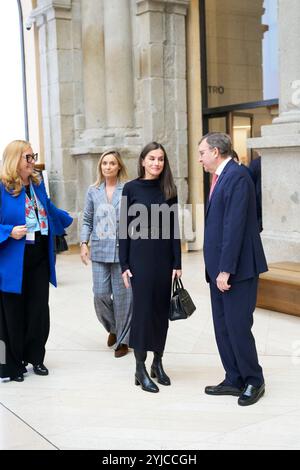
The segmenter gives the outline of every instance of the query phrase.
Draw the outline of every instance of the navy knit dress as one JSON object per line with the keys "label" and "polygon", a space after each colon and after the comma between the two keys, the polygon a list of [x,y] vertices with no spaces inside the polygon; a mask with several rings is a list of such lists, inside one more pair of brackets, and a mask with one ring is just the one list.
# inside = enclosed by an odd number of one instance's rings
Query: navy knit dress
{"label": "navy knit dress", "polygon": [[[181,269],[181,248],[178,233],[177,197],[170,199],[166,201],[163,193],[160,188],[160,181],[156,179],[152,180],[136,179],[125,184],[122,199],[120,219],[120,240],[119,255],[122,272],[129,268],[133,275],[131,282],[133,293],[133,310],[129,346],[139,351],[148,351],[163,352],[165,345],[168,327],[168,315],[170,303],[172,276],[172,269]],[[151,206],[163,208],[166,204],[174,209],[170,212],[170,225],[161,217],[151,217]],[[136,215],[132,215],[135,204],[141,204],[146,208],[147,218],[144,217],[142,223],[137,223],[142,213],[137,211]],[[170,237],[166,236],[170,227]]]}

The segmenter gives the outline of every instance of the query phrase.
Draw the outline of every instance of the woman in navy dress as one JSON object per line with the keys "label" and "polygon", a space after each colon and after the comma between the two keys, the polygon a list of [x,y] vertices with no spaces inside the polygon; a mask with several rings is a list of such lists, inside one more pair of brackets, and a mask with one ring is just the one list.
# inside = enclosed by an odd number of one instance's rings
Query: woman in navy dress
{"label": "woman in navy dress", "polygon": [[154,351],[154,357],[151,369],[151,378],[157,378],[159,383],[163,385],[170,385],[170,380],[162,367],[162,358],[166,340],[168,327],[168,318],[172,280],[176,276],[181,277],[181,251],[178,220],[177,193],[166,152],[161,144],[152,142],[143,149],[139,158],[138,169],[139,178],[125,184],[122,197],[120,223],[120,260],[123,279],[126,287],[132,284],[133,296],[133,311],[129,344],[134,350],[136,361],[135,383],[142,386],[143,390],[151,392],[159,392],[158,387],[150,378],[145,367],[147,351]]}

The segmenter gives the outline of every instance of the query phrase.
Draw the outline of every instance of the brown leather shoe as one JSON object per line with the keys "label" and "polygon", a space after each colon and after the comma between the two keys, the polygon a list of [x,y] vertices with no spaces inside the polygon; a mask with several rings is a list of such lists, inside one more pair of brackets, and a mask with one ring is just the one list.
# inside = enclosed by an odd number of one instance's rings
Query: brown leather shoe
{"label": "brown leather shoe", "polygon": [[114,354],[116,358],[119,358],[125,356],[128,352],[128,346],[125,344],[120,343],[122,344],[116,349]]}
{"label": "brown leather shoe", "polygon": [[116,338],[117,339],[115,334],[109,333],[108,339],[107,341],[107,345],[108,347],[112,347],[116,342]]}

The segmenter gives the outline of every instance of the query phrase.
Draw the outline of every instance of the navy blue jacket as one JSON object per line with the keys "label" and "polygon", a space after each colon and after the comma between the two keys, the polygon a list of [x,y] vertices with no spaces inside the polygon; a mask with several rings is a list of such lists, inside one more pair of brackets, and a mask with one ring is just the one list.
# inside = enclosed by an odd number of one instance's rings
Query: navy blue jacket
{"label": "navy blue jacket", "polygon": [[261,158],[259,155],[259,157],[251,161],[250,165],[249,166],[249,170],[255,186],[256,198],[257,211],[257,215],[260,233],[263,229],[262,220],[262,197],[261,176]]}
{"label": "navy blue jacket", "polygon": [[241,281],[255,277],[268,270],[266,261],[260,237],[256,211],[256,201],[254,184],[247,169],[231,160],[226,165],[219,178],[212,194],[210,201],[208,201],[206,211],[204,241],[204,255],[206,270],[206,279],[215,283],[219,272],[226,272],[231,273],[229,283]]}
{"label": "navy blue jacket", "polygon": [[[23,265],[25,245],[25,237],[19,240],[17,240],[9,236],[14,226],[21,225],[25,225],[25,191],[24,187],[18,196],[14,196],[4,189],[3,183],[0,184],[1,198],[0,221],[0,291],[20,294],[22,290],[23,269]],[[53,235],[60,235],[64,234],[64,229],[71,224],[73,219],[66,212],[55,207],[47,196],[43,181],[38,185],[34,185],[34,191],[42,204],[47,214],[49,229],[48,245],[50,274],[50,282],[56,287],[56,279],[53,240]]]}

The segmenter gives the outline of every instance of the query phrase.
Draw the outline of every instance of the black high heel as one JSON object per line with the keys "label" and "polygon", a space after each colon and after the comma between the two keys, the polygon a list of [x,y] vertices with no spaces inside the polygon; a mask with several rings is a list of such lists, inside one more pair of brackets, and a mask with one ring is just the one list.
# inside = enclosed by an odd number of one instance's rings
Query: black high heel
{"label": "black high heel", "polygon": [[153,362],[151,366],[151,377],[153,378],[157,378],[159,384],[167,386],[172,384],[171,383],[170,379],[163,369],[162,360],[162,353],[154,352],[154,358]]}
{"label": "black high heel", "polygon": [[155,393],[159,392],[159,388],[157,386],[150,378],[147,371],[145,366],[146,352],[143,351],[139,352],[135,351],[136,362],[135,385],[141,385],[141,386],[143,390],[148,392]]}

